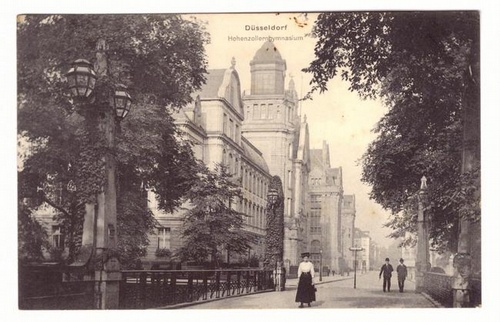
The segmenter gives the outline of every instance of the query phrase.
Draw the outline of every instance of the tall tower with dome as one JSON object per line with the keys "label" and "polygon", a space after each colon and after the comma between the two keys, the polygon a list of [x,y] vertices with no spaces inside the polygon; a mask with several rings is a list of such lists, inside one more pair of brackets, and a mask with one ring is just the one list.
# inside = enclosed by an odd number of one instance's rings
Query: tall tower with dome
{"label": "tall tower with dome", "polygon": [[298,97],[293,79],[289,80],[287,89],[285,88],[286,70],[286,62],[273,42],[267,40],[256,53],[250,63],[251,71],[251,91],[243,95],[244,120],[242,124],[242,133],[262,154],[268,165],[271,175],[278,175],[282,180],[284,192],[285,216],[285,230],[284,253],[285,265],[297,265],[300,261],[300,253],[307,250],[306,204],[307,186],[308,175],[310,170],[309,155],[309,135],[306,117],[301,118],[298,114]]}

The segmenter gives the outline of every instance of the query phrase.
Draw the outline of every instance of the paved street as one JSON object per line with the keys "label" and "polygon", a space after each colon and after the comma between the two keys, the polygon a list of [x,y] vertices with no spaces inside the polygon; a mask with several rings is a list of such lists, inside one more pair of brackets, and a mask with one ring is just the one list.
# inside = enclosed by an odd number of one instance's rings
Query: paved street
{"label": "paved street", "polygon": [[[406,290],[404,293],[398,293],[397,280],[394,276],[390,293],[384,293],[382,290],[382,282],[378,278],[378,272],[372,271],[365,274],[357,274],[357,288],[353,289],[353,274],[346,276],[324,277],[322,282],[317,281],[317,301],[312,303],[312,309],[325,308],[432,308],[436,306],[423,295],[414,292],[414,282],[407,281],[405,286]],[[193,309],[281,309],[297,308],[298,304],[294,302],[295,298],[297,279],[287,281],[287,287],[285,291],[281,292],[270,292],[224,299],[190,306],[182,308],[182,310]]]}

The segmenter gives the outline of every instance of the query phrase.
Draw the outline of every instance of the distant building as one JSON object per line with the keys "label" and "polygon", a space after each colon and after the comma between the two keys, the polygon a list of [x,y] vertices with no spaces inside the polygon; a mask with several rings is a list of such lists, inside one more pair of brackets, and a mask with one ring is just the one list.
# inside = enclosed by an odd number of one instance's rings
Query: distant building
{"label": "distant building", "polygon": [[327,266],[331,270],[339,272],[341,268],[342,250],[342,221],[343,187],[342,168],[331,168],[330,163],[330,156],[328,144],[324,140],[322,149],[313,149],[310,151],[311,165],[311,171],[309,177],[308,210],[309,218],[308,224],[309,228],[308,237],[310,248],[313,253],[312,260],[317,268],[319,265],[319,250],[322,250],[322,258],[323,266]]}
{"label": "distant building", "polygon": [[343,258],[343,262],[350,268],[353,269],[354,253],[348,249],[354,246],[355,229],[356,207],[355,200],[355,195],[344,195],[341,214],[342,214],[341,221],[341,258]]}
{"label": "distant building", "polygon": [[358,252],[357,258],[358,262],[358,269],[362,269],[363,261],[365,264],[367,269],[373,268],[374,264],[371,257],[371,238],[368,231],[363,231],[356,227],[355,232],[355,236],[354,241],[355,247],[359,247],[363,248],[363,251]]}

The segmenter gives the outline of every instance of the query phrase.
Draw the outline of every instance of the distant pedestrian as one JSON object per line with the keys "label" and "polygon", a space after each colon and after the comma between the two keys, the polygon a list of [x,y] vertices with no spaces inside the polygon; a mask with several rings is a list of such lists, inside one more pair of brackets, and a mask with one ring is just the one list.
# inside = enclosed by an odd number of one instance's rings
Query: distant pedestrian
{"label": "distant pedestrian", "polygon": [[390,263],[390,259],[386,257],[385,262],[385,263],[381,268],[379,275],[379,280],[383,274],[383,291],[386,292],[386,288],[388,292],[390,292],[391,282],[391,280],[393,269],[392,265]]}
{"label": "distant pedestrian", "polygon": [[299,279],[295,302],[300,302],[299,308],[303,308],[306,302],[310,308],[312,302],[316,300],[314,281],[314,268],[313,264],[309,260],[310,253],[303,253],[302,255],[303,261],[299,265],[297,274]]}
{"label": "distant pedestrian", "polygon": [[399,292],[403,292],[404,290],[404,282],[407,276],[407,268],[404,262],[403,258],[400,259],[400,264],[398,265],[396,270],[397,272],[398,280]]}

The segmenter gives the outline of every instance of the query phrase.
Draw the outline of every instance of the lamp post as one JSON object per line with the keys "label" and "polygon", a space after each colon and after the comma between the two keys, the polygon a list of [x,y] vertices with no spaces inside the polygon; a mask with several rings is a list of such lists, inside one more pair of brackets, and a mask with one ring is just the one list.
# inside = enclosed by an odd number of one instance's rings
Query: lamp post
{"label": "lamp post", "polygon": [[363,251],[364,249],[365,248],[355,246],[357,247],[350,247],[349,250],[354,252],[354,289],[356,289],[356,283],[357,265],[357,252],[359,251]]}
{"label": "lamp post", "polygon": [[321,283],[322,279],[322,249],[319,250],[320,260],[319,276],[319,280]]}
{"label": "lamp post", "polygon": [[[97,197],[97,205],[87,205],[84,221],[84,229],[82,239],[82,249],[89,248],[88,263],[92,265],[90,270],[94,273],[89,279],[95,282],[95,307],[101,309],[113,309],[118,308],[118,299],[119,283],[121,279],[119,259],[115,250],[117,246],[117,235],[116,230],[117,224],[116,179],[115,136],[117,122],[126,117],[131,108],[132,100],[124,85],[118,84],[104,102],[101,97],[106,97],[105,93],[97,93],[96,84],[100,77],[107,76],[106,42],[101,39],[97,42],[97,62],[94,67],[88,60],[78,59],[74,61],[71,68],[66,74],[70,92],[74,100],[82,109],[89,109],[93,107],[103,114],[104,120],[97,125],[105,139],[107,149],[104,158],[104,187]],[[85,117],[89,111],[79,110]],[[96,97],[101,98],[96,103]]]}

